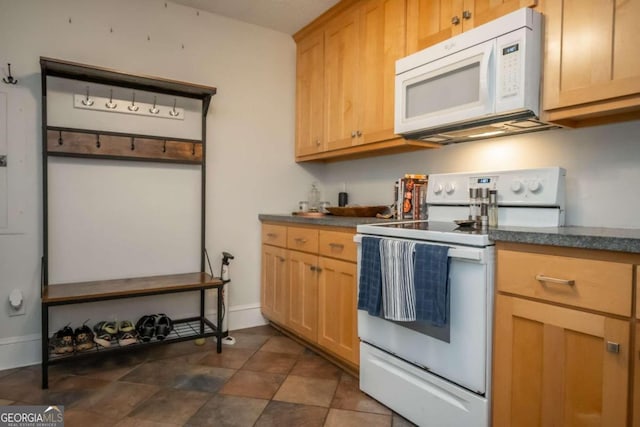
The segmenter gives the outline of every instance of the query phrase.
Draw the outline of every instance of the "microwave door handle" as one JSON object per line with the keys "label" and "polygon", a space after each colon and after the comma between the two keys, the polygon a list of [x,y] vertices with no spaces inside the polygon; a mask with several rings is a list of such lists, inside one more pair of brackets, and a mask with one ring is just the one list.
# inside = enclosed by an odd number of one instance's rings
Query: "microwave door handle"
{"label": "microwave door handle", "polygon": [[496,83],[494,77],[496,68],[495,63],[496,41],[494,40],[488,43],[480,61],[480,103],[486,107],[487,111],[495,111],[495,88],[493,87]]}

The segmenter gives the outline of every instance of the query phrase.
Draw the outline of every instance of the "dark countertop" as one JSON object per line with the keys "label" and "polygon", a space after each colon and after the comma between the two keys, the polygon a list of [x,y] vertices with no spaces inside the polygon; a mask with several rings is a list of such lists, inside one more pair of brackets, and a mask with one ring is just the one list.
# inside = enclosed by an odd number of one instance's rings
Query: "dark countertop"
{"label": "dark countertop", "polygon": [[636,253],[640,253],[640,229],[631,229],[592,227],[564,226],[566,227],[547,227],[542,228],[524,227],[499,227],[495,229],[489,229],[489,238],[495,241],[499,241],[557,246]]}
{"label": "dark countertop", "polygon": [[307,217],[288,214],[259,214],[259,220],[263,222],[265,221],[276,222],[283,222],[295,224],[316,225],[337,227],[356,228],[358,224],[374,223],[379,222],[392,222],[392,219],[383,219],[372,217],[354,217],[327,215],[320,217]]}

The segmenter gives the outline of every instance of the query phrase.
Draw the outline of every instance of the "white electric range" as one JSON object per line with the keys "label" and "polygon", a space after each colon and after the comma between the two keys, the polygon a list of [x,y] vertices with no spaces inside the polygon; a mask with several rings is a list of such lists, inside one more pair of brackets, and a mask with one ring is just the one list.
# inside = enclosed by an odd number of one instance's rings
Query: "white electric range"
{"label": "white electric range", "polygon": [[[360,353],[360,389],[418,425],[441,426],[490,426],[491,364],[491,343],[493,311],[495,249],[486,230],[459,227],[452,221],[469,218],[469,187],[486,187],[498,191],[498,225],[513,226],[564,226],[564,192],[566,172],[560,167],[547,168],[493,172],[438,174],[429,176],[427,201],[429,220],[360,225],[355,240],[360,243],[364,236],[413,241],[449,247],[449,322],[442,328],[419,322],[398,322],[371,315],[366,311],[358,309],[358,333],[361,340]],[[358,255],[358,272],[363,261],[360,249]]]}

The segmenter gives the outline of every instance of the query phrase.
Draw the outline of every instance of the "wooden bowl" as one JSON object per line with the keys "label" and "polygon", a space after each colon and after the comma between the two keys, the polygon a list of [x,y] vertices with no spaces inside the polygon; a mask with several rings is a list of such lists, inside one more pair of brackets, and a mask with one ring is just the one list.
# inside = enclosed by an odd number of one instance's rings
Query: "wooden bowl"
{"label": "wooden bowl", "polygon": [[380,206],[357,206],[335,207],[326,207],[326,210],[330,213],[336,216],[363,217],[375,217],[378,213],[382,213],[388,209],[388,205],[382,205]]}

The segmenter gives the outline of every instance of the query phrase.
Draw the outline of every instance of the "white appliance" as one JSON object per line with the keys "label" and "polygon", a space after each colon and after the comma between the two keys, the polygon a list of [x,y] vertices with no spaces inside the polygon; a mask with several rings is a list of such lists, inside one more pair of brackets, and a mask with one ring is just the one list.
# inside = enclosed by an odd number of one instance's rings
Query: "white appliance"
{"label": "white appliance", "polygon": [[[498,190],[500,225],[517,225],[558,226],[564,223],[564,168],[550,168],[494,172],[441,174],[430,175],[428,192],[429,221],[409,221],[357,226],[356,242],[361,242],[364,236],[409,240],[449,247],[449,320],[446,328],[438,328],[418,322],[394,322],[370,315],[365,310],[358,310],[358,332],[360,339],[360,389],[418,425],[471,427],[490,425],[491,365],[495,248],[486,231],[460,228],[452,220],[467,219],[469,187],[486,187]],[[363,261],[360,247],[358,253],[358,272]]]}
{"label": "white appliance", "polygon": [[555,126],[538,121],[539,115],[542,60],[542,34],[541,14],[529,8],[523,8],[397,61],[395,83],[395,132],[409,138],[445,144],[454,142],[548,129]]}

